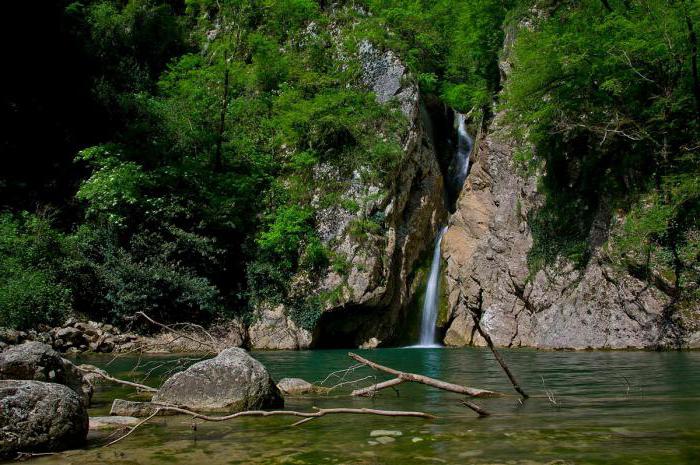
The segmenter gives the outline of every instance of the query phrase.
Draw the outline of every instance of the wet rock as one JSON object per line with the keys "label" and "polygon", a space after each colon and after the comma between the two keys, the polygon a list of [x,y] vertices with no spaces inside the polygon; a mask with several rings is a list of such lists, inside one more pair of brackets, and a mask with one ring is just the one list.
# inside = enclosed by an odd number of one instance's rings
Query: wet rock
{"label": "wet rock", "polygon": [[374,439],[377,443],[382,444],[386,444],[391,443],[396,441],[397,440],[393,437],[387,436],[379,436]]}
{"label": "wet rock", "polygon": [[23,380],[0,380],[0,449],[0,457],[9,457],[19,452],[35,452],[64,450],[81,446],[85,441],[88,430],[88,417],[87,412],[78,395],[71,389],[60,384]]}
{"label": "wet rock", "polygon": [[[115,399],[112,404],[110,415],[118,416],[139,417],[146,417],[152,415],[157,410],[158,406],[150,402],[139,402],[120,399]],[[173,412],[163,411],[158,414],[161,415],[167,415],[174,414]]]}
{"label": "wet rock", "polygon": [[300,378],[282,378],[277,384],[277,386],[283,394],[295,395],[312,394],[327,392],[327,388],[316,386]]}
{"label": "wet rock", "polygon": [[128,416],[98,416],[89,418],[89,430],[100,430],[121,428],[127,426],[133,426],[137,424],[141,421],[139,418]]}
{"label": "wet rock", "polygon": [[77,367],[80,369],[83,376],[83,381],[89,384],[94,387],[95,385],[105,381],[105,379],[102,375],[108,376],[107,372],[93,365],[87,364],[82,364]]}
{"label": "wet rock", "polygon": [[264,366],[248,354],[245,350],[238,348],[230,348],[223,351],[215,358],[199,362],[168,379],[153,397],[152,402],[176,405],[192,410],[206,412],[233,412],[254,409],[283,407],[284,403],[282,395]]}
{"label": "wet rock", "polygon": [[402,436],[403,432],[396,430],[374,430],[370,432],[370,436],[372,437],[387,436],[393,436],[395,437]]}
{"label": "wet rock", "polygon": [[41,381],[62,384],[67,386],[78,394],[85,406],[89,406],[92,390],[91,385],[84,381],[81,371],[69,361],[61,357],[60,354],[47,345],[37,342],[27,342],[20,345],[14,346],[0,353],[0,379],[29,380]]}

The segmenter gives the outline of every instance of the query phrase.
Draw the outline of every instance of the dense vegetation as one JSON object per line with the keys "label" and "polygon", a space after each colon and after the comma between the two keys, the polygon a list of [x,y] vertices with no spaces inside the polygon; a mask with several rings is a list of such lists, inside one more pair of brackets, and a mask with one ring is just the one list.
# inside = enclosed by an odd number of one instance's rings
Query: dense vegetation
{"label": "dense vegetation", "polygon": [[[312,327],[323,298],[292,291],[291,278],[301,270],[310,275],[345,268],[344,257],[334,255],[315,232],[315,208],[335,204],[356,210],[342,195],[353,172],[387,190],[403,155],[399,145],[407,123],[396,108],[379,106],[359,82],[359,63],[351,59],[362,39],[398,52],[425,92],[478,120],[491,118],[502,105],[525,148],[517,157],[530,167],[547,166],[541,181],[546,202],[531,220],[536,242],[530,257],[533,269],[559,255],[584,263],[589,257],[588,232],[598,214],[605,224],[620,216],[609,258],[645,278],[659,279],[677,297],[697,302],[699,235],[698,227],[700,99],[697,71],[698,2],[678,0],[617,1],[375,0],[330,2],[307,0],[55,0],[29,13],[26,1],[8,5],[8,18],[35,17],[35,40],[7,51],[14,64],[10,83],[2,89],[2,111],[8,124],[0,142],[5,158],[16,162],[0,173],[0,325],[23,327],[58,321],[71,311],[116,322],[142,309],[164,320],[206,321],[246,314],[260,301],[287,303],[299,324]],[[503,93],[498,60],[505,34],[521,22],[529,25],[519,32],[508,58],[514,67]],[[357,236],[381,230],[382,218],[359,218],[350,229]],[[10,29],[5,45],[22,34]],[[340,176],[323,176],[329,169]]]}
{"label": "dense vegetation", "polygon": [[655,284],[679,303],[696,307],[700,294],[700,156],[700,79],[698,75],[698,52],[697,25],[700,20],[700,3],[691,1],[587,1],[549,4],[531,28],[519,34],[511,55],[514,69],[501,104],[518,128],[523,145],[533,148],[518,155],[532,166],[546,166],[540,183],[547,201],[530,219],[535,241],[529,259],[534,269],[565,255],[581,266],[587,263],[597,241],[591,230],[613,228],[613,236],[606,249],[610,260],[641,279]]}

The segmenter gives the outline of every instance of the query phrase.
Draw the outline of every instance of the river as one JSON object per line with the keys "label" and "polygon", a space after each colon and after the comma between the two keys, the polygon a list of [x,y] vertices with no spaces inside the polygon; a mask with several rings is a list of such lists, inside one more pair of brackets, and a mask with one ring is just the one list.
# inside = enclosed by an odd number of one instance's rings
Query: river
{"label": "river", "polygon": [[[326,416],[293,428],[294,417],[245,418],[222,423],[201,423],[194,431],[188,417],[161,417],[110,448],[101,448],[105,434],[91,435],[87,449],[34,459],[32,464],[204,464],[377,464],[388,465],[427,464],[662,464],[700,464],[700,352],[546,352],[530,350],[510,350],[502,352],[532,398],[521,404],[516,396],[477,400],[494,415],[480,420],[472,412],[458,404],[459,395],[409,383],[399,386],[398,395],[389,389],[374,399],[356,399],[341,395],[309,398],[287,398],[285,408],[298,410],[338,406],[420,410],[438,415],[437,421],[366,416]],[[474,348],[458,349],[407,349],[357,351],[370,359],[406,371],[412,371],[453,382],[511,393],[510,385],[488,350]],[[301,377],[311,381],[321,380],[330,372],[351,366],[346,350],[288,352],[257,352],[252,354],[266,365],[275,378]],[[113,397],[127,397],[130,390],[104,385],[97,392],[91,415],[105,415]],[[379,429],[401,431],[395,442],[371,445],[370,432]],[[112,374],[126,377],[137,359],[126,356],[107,367]],[[110,357],[93,356],[78,360],[104,366]],[[373,374],[368,368],[360,368],[350,375],[359,378]],[[169,358],[153,356],[151,360],[157,363]]]}

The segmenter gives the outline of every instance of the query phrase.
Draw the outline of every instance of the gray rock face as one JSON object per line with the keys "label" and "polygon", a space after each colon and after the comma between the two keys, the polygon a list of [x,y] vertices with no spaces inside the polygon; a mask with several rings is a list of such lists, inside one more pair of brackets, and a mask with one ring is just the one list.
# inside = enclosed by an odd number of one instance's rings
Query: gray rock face
{"label": "gray rock face", "polygon": [[283,397],[264,366],[248,354],[245,350],[238,348],[230,348],[223,351],[215,358],[199,362],[182,372],[175,374],[165,382],[161,388],[153,397],[152,402],[175,405],[192,410],[206,412],[234,412],[255,409],[275,408],[284,406]]}
{"label": "gray rock face", "polygon": [[0,379],[31,380],[56,383],[66,385],[78,394],[85,406],[89,406],[92,390],[92,386],[84,380],[81,372],[69,361],[61,357],[60,354],[47,345],[39,342],[27,342],[20,345],[11,347],[0,353]]}
{"label": "gray rock face", "polygon": [[[320,282],[301,275],[294,277],[293,288],[302,296],[330,293],[335,297],[327,302],[317,326],[311,331],[300,328],[291,321],[288,310],[282,306],[272,308],[262,304],[258,310],[257,321],[250,329],[250,341],[253,348],[280,349],[335,345],[342,339],[344,345],[358,346],[373,339],[377,344],[391,338],[417,286],[412,283],[414,268],[422,253],[431,246],[432,239],[447,216],[444,199],[444,184],[431,136],[430,122],[419,95],[418,87],[396,55],[389,51],[380,51],[367,41],[359,46],[358,56],[347,59],[359,60],[362,67],[362,85],[374,92],[379,103],[396,101],[410,125],[403,141],[403,161],[397,177],[388,188],[365,180],[358,171],[345,178],[331,166],[318,166],[314,173],[319,185],[340,181],[349,185],[343,199],[360,207],[350,211],[340,204],[327,207],[315,205],[317,233],[327,247],[347,264],[343,272],[329,268]],[[353,221],[379,217],[381,231],[358,237],[351,233]]]}
{"label": "gray rock face", "polygon": [[22,380],[1,380],[0,388],[0,457],[9,457],[19,452],[55,451],[78,447],[84,443],[88,430],[88,416],[86,410],[77,394],[67,387],[59,384]]}
{"label": "gray rock face", "polygon": [[[670,297],[655,287],[613,267],[606,260],[603,248],[610,230],[601,213],[589,232],[589,241],[594,247],[593,257],[584,269],[578,270],[564,259],[548,264],[533,277],[529,276],[527,255],[532,245],[532,234],[527,220],[529,212],[541,205],[542,199],[536,188],[538,175],[524,176],[514,167],[513,156],[516,148],[503,121],[504,114],[498,114],[485,134],[478,136],[472,159],[472,168],[458,200],[457,211],[451,218],[442,245],[442,254],[447,264],[446,276],[450,314],[444,342],[448,345],[486,345],[475,331],[466,305],[477,306],[479,295],[483,298],[481,324],[498,346],[526,346],[542,348],[601,349],[676,347],[697,344],[697,332],[679,341],[677,325],[664,314],[671,301]],[[500,66],[506,78],[510,67],[506,61]],[[512,34],[506,39],[506,46],[513,41]]]}
{"label": "gray rock face", "polygon": [[312,340],[311,332],[297,326],[294,322],[286,313],[283,305],[279,305],[272,308],[260,308],[258,311],[259,319],[248,328],[249,338],[252,346],[256,348],[262,348],[276,350],[291,350],[308,348]]}

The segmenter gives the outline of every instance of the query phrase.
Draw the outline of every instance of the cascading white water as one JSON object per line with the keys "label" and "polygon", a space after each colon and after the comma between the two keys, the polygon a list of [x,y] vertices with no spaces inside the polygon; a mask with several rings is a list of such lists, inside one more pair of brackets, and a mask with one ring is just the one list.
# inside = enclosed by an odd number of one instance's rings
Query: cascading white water
{"label": "cascading white water", "polygon": [[[423,304],[420,337],[419,343],[416,347],[438,347],[435,337],[440,295],[441,241],[448,226],[444,226],[439,232],[435,241],[432,261]],[[473,142],[466,129],[466,116],[460,113],[456,113],[457,131],[458,136],[457,149],[453,163],[454,169],[453,181],[457,191],[461,190],[463,184],[468,174],[470,154],[473,146]]]}
{"label": "cascading white water", "polygon": [[464,114],[456,113],[455,117],[457,121],[457,132],[458,136],[457,145],[457,152],[455,156],[455,162],[454,181],[457,191],[461,190],[468,173],[470,154],[473,144],[473,142],[466,129],[466,118]]}
{"label": "cascading white water", "polygon": [[436,347],[435,335],[438,312],[440,284],[441,246],[442,238],[448,227],[443,227],[438,234],[435,243],[430,271],[425,293],[422,312],[422,317],[419,347]]}

